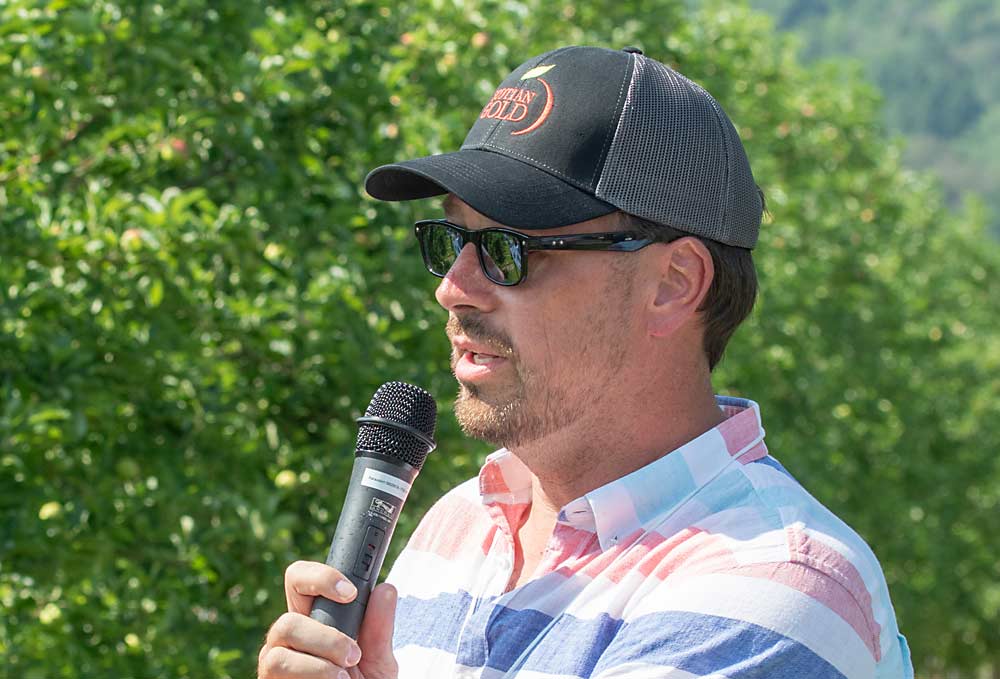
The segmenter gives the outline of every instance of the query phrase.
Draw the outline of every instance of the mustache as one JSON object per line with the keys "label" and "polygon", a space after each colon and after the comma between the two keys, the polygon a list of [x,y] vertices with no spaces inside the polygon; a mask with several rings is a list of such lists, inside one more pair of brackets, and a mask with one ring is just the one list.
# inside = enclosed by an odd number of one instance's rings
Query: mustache
{"label": "mustache", "polygon": [[506,333],[490,325],[477,314],[461,316],[450,315],[445,328],[447,336],[451,338],[457,335],[463,335],[475,342],[486,345],[496,352],[500,356],[509,357],[515,353],[512,340]]}

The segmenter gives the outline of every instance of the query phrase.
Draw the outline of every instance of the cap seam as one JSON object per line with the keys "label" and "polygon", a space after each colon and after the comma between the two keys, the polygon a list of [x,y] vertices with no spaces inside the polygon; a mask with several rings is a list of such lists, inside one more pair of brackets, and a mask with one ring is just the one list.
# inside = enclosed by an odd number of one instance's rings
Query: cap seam
{"label": "cap seam", "polygon": [[[578,189],[591,193],[591,189],[585,186],[581,186],[578,181],[554,168],[531,157],[506,148],[503,148],[489,144],[483,144],[489,148],[485,149],[468,148],[464,146],[460,148],[464,150],[487,150],[498,153],[502,155],[514,156],[534,166],[545,170],[563,180]],[[592,194],[596,198],[596,194]]]}
{"label": "cap seam", "polygon": [[718,103],[707,91],[702,88],[711,103],[713,112],[723,140],[724,164],[723,184],[722,188],[723,198],[720,214],[720,222],[719,227],[724,237],[719,239],[727,243],[734,240],[734,235],[728,225],[727,218],[729,210],[730,192],[730,148],[731,142],[727,134],[720,112],[721,107]]}
{"label": "cap seam", "polygon": [[[629,95],[628,100],[631,96],[637,80],[637,74],[640,68],[637,58],[633,59],[633,68],[631,74],[629,87],[628,91]],[[607,157],[602,167],[601,177],[594,188],[595,192],[595,197],[607,201],[602,195],[602,191],[600,188],[605,179],[603,170],[607,168]],[[614,139],[617,139],[625,120],[624,109],[619,114],[618,120],[615,131]]]}
{"label": "cap seam", "polygon": [[621,119],[623,115],[622,105],[622,98],[625,91],[625,84],[628,80],[631,90],[631,85],[635,71],[636,62],[638,57],[633,53],[628,53],[630,58],[628,63],[631,67],[622,79],[616,104],[616,115],[618,120],[614,126],[609,126],[599,158],[589,182],[594,188],[596,193],[597,185],[594,179],[597,179],[599,173],[603,174],[603,170],[611,141],[617,137],[618,123]]}

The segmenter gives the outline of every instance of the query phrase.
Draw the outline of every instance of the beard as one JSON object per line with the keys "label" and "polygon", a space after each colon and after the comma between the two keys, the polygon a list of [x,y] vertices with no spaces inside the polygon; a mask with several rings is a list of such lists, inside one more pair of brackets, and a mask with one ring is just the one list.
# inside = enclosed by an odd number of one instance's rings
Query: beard
{"label": "beard", "polygon": [[[623,267],[621,276],[605,290],[605,299],[615,308],[615,301],[620,300],[618,315],[608,316],[605,305],[596,305],[581,327],[588,330],[576,340],[580,343],[573,355],[576,362],[572,377],[532,369],[521,361],[510,337],[484,320],[480,314],[473,313],[460,317],[451,314],[446,327],[447,336],[463,335],[486,346],[510,362],[511,370],[503,380],[494,380],[488,385],[460,384],[454,408],[457,419],[465,435],[510,449],[536,441],[574,423],[589,405],[599,403],[610,381],[616,379],[627,356],[621,336],[626,317],[624,301],[631,295],[631,275]],[[460,356],[454,349],[450,363],[453,371]]]}
{"label": "beard", "polygon": [[[459,317],[452,315],[445,328],[449,337],[460,334],[487,346],[511,363],[512,375],[501,382],[483,386],[460,383],[454,408],[457,419],[465,435],[499,446],[510,448],[532,441],[559,427],[566,415],[556,410],[555,404],[565,404],[565,394],[541,380],[539,376],[526,368],[519,360],[510,338],[504,333],[492,327],[477,315]],[[453,351],[451,361],[453,371],[459,357],[458,351]],[[540,402],[542,407],[531,407],[532,402]]]}

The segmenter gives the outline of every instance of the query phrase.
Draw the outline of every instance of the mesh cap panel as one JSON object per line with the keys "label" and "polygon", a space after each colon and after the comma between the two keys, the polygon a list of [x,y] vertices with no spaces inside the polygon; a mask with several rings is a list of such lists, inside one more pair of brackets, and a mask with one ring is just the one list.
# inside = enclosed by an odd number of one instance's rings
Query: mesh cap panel
{"label": "mesh cap panel", "polygon": [[758,194],[741,143],[733,126],[712,97],[700,86],[656,61],[636,55],[637,63],[616,133],[595,195],[627,212],[717,241],[748,248],[755,245],[761,210]]}

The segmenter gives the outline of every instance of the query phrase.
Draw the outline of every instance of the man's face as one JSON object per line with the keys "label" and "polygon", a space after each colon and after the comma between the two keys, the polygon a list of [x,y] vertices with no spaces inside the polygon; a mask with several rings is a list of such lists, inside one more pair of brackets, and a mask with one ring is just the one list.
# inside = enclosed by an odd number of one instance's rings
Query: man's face
{"label": "man's face", "polygon": [[[481,270],[472,244],[467,245],[437,289],[436,299],[450,313],[446,331],[452,343],[452,367],[460,386],[455,411],[466,434],[510,448],[530,443],[569,427],[598,426],[619,386],[619,374],[640,327],[636,313],[640,305],[632,293],[638,254],[599,252],[530,252],[527,278],[515,287],[503,287],[490,282]],[[448,219],[471,230],[499,225],[453,198],[445,202]],[[618,231],[618,217],[614,214],[567,227],[531,232],[540,235]]]}

